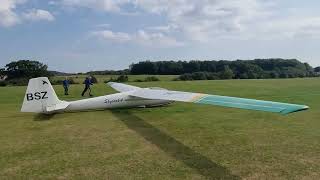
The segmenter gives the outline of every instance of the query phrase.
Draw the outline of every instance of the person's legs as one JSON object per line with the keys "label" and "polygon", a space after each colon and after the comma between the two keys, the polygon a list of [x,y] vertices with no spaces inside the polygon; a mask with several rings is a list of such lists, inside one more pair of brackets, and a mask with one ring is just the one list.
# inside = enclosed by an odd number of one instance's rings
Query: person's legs
{"label": "person's legs", "polygon": [[65,95],[68,95],[68,87],[66,86],[64,86]]}
{"label": "person's legs", "polygon": [[89,87],[87,86],[85,86],[85,88],[82,93],[82,95],[83,97],[86,91],[87,91]]}
{"label": "person's legs", "polygon": [[93,96],[91,93],[91,87],[89,86],[88,90],[89,88],[89,96]]}

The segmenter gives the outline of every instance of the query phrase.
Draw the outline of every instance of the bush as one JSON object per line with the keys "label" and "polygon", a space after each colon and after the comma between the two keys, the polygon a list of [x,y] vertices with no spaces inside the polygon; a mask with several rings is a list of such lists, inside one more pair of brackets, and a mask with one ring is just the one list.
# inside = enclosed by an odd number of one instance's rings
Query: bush
{"label": "bush", "polygon": [[128,76],[126,75],[121,75],[119,76],[115,79],[111,77],[109,80],[105,80],[104,83],[113,82],[128,82]]}
{"label": "bush", "polygon": [[218,74],[216,73],[212,73],[208,72],[210,73],[206,73],[206,76],[207,80],[219,80],[220,79]]}
{"label": "bush", "polygon": [[11,79],[6,82],[9,84],[15,86],[26,86],[28,83],[29,79],[24,78],[20,78],[18,79]]}
{"label": "bush", "polygon": [[160,81],[160,79],[155,76],[149,76],[147,77],[143,80],[139,79],[134,80],[134,82],[147,82],[156,81]]}
{"label": "bush", "polygon": [[4,87],[7,86],[7,82],[5,81],[0,81],[0,87]]}
{"label": "bush", "polygon": [[116,82],[128,82],[128,80],[129,80],[127,75],[120,75],[116,80]]}
{"label": "bush", "polygon": [[155,76],[150,76],[145,78],[145,82],[154,81],[160,81],[159,78],[158,78]]}
{"label": "bush", "polygon": [[193,78],[192,74],[188,73],[186,73],[181,75],[177,78],[180,80],[185,81],[189,81],[193,80]]}
{"label": "bush", "polygon": [[136,79],[136,80],[133,81],[135,82],[144,82],[144,81],[140,79]]}
{"label": "bush", "polygon": [[194,72],[196,73],[192,73],[192,79],[195,80],[207,80],[207,77],[205,72]]}
{"label": "bush", "polygon": [[193,73],[186,73],[181,75],[177,78],[174,79],[174,81],[180,80],[184,81],[201,80],[216,80],[220,79],[218,74],[217,73],[205,72],[197,72]]}
{"label": "bush", "polygon": [[220,76],[220,74],[211,72],[197,72],[193,73],[187,73],[183,74],[178,77],[172,80],[175,81],[180,81],[178,80],[184,81],[201,80],[217,80],[221,79]]}
{"label": "bush", "polygon": [[[50,80],[51,84],[54,85],[62,85],[63,84],[63,80],[61,79],[57,79],[59,80]],[[69,82],[69,84],[79,84],[79,83],[73,80],[73,78],[68,78]]]}

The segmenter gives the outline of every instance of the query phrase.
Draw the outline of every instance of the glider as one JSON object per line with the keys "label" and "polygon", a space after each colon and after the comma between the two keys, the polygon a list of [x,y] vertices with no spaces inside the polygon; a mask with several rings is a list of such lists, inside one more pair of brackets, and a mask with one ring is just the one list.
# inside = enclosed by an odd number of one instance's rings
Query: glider
{"label": "glider", "polygon": [[309,107],[305,105],[301,105],[275,102],[241,98],[196,93],[176,91],[172,91],[161,88],[144,88],[118,83],[110,82],[107,84],[119,92],[119,93],[68,102],[59,100],[48,78],[45,77],[36,78],[30,79],[28,85],[21,110],[21,112],[29,112],[49,114],[59,112],[76,111],[98,109],[119,108],[142,107],[154,107],[166,105],[175,101],[214,105],[226,107],[263,111],[283,114],[283,115],[309,109]]}

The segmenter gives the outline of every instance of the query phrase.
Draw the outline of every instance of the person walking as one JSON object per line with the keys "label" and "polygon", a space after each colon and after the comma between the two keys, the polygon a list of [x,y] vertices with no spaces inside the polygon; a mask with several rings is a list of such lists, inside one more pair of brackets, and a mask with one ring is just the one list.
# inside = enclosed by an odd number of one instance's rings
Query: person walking
{"label": "person walking", "polygon": [[91,77],[89,76],[90,77],[86,77],[85,82],[84,80],[85,87],[81,95],[82,95],[83,97],[87,90],[88,91],[89,89],[89,96],[93,96],[91,93],[91,87],[89,86],[93,85],[92,80],[91,82]]}
{"label": "person walking", "polygon": [[65,80],[63,80],[64,93],[65,95],[69,95],[68,92],[70,82],[69,81],[67,77],[66,76]]}

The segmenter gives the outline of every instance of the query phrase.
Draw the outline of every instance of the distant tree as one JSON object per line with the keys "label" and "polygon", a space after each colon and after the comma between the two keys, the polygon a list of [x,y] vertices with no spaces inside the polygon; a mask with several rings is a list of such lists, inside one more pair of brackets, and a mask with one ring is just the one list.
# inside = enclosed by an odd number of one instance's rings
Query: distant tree
{"label": "distant tree", "polygon": [[145,61],[143,62],[139,62],[139,63],[132,66],[131,67],[131,73],[134,74],[157,74],[158,70],[157,64],[153,62],[149,61]]}
{"label": "distant tree", "polygon": [[111,70],[95,71],[91,71],[86,73],[86,74],[95,75],[115,75],[128,74],[130,73],[129,69],[125,69],[123,70],[117,70],[119,71]]}
{"label": "distant tree", "polygon": [[216,78],[217,74],[220,76],[217,78],[229,79],[230,77],[238,79],[248,79],[271,78],[280,78],[311,77],[316,75],[315,70],[320,71],[319,69],[314,69],[307,63],[302,63],[295,59],[278,59],[266,59],[244,60],[229,61],[225,60],[200,61],[195,60],[189,61],[158,61],[154,62],[148,61],[144,61],[134,64],[130,65],[130,70],[131,74],[143,74],[184,75],[180,77],[188,79],[193,75],[198,79],[204,77],[199,74],[193,74],[199,72],[205,72],[206,78]]}
{"label": "distant tree", "polygon": [[234,73],[233,72],[227,64],[224,68],[225,69],[221,72],[219,77],[221,78],[219,79],[232,79],[234,77]]}
{"label": "distant tree", "polygon": [[6,70],[6,73],[8,77],[8,80],[13,79],[26,78],[26,79],[44,76],[51,76],[47,69],[48,68],[47,65],[45,65],[37,61],[25,60],[20,60],[18,61],[14,61],[10,63],[5,66]]}
{"label": "distant tree", "polygon": [[278,76],[281,78],[288,78],[289,77],[288,74],[283,72],[284,73],[282,73]]}
{"label": "distant tree", "polygon": [[270,72],[269,76],[270,74],[270,78],[279,78],[279,76],[278,72],[274,71]]}
{"label": "distant tree", "polygon": [[191,61],[187,63],[184,63],[183,68],[184,66],[184,70],[186,73],[199,72],[200,70],[200,62],[198,61]]}
{"label": "distant tree", "polygon": [[[314,67],[314,71],[313,76],[315,76],[319,77],[320,75],[320,66],[315,68]],[[312,75],[311,74],[311,76],[312,76]]]}
{"label": "distant tree", "polygon": [[4,78],[6,74],[6,72],[4,68],[1,68],[0,71],[0,79]]}
{"label": "distant tree", "polygon": [[238,77],[241,79],[248,79],[249,77],[247,73],[241,73]]}

